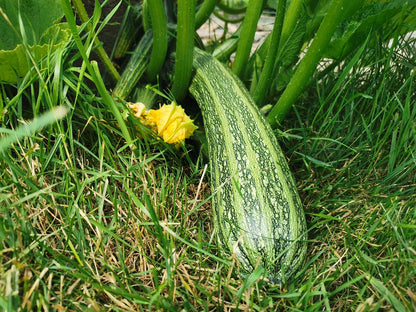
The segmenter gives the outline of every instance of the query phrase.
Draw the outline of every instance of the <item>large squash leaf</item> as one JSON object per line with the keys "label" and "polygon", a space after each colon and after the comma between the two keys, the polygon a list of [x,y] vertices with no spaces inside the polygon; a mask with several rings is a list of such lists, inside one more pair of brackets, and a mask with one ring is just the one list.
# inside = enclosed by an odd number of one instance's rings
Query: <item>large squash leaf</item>
{"label": "large squash leaf", "polygon": [[[369,1],[363,9],[340,25],[334,35],[325,53],[325,57],[336,59],[342,59],[350,52],[361,45],[371,32],[377,33],[377,38],[384,40],[388,40],[395,35],[400,35],[414,30],[416,26],[416,21],[410,18],[416,11],[416,0],[392,0],[388,1]],[[407,24],[407,28],[402,26]]]}
{"label": "large squash leaf", "polygon": [[69,40],[70,32],[66,24],[59,23],[63,16],[63,12],[59,0],[0,0],[0,81],[11,83],[15,83],[19,77],[24,77],[32,66],[29,56],[29,52],[36,63],[37,63],[54,50],[63,45]]}

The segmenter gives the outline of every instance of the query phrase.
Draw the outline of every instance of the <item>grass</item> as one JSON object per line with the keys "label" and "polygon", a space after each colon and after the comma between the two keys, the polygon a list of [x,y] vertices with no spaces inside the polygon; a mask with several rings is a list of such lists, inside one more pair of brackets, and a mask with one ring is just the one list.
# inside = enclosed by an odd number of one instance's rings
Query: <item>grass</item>
{"label": "grass", "polygon": [[[221,252],[213,229],[207,161],[192,140],[177,150],[146,134],[141,139],[135,136],[136,153],[127,146],[111,110],[90,84],[87,73],[80,81],[73,41],[64,50],[55,52],[55,63],[41,71],[42,76],[18,84],[16,88],[1,84],[2,103],[7,109],[1,117],[0,137],[3,141],[7,129],[16,129],[22,123],[62,103],[71,107],[66,117],[16,142],[0,155],[0,275],[0,309],[6,311],[294,311],[416,311],[416,136],[414,39],[396,40],[393,46],[365,51],[362,57],[340,66],[308,90],[277,134],[296,178],[307,217],[309,233],[308,258],[303,270],[284,286],[271,286],[261,279],[259,269],[248,276],[241,276],[237,260]],[[129,117],[126,122],[130,130],[141,126]]]}

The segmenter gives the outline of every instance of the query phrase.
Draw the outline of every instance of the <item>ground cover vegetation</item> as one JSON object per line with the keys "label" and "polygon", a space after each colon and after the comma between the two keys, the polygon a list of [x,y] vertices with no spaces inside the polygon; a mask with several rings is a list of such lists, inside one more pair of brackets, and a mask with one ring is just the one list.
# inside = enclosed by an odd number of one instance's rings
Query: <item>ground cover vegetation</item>
{"label": "ground cover vegetation", "polygon": [[[405,311],[416,311],[416,175],[415,38],[408,34],[414,29],[415,13],[412,1],[299,1],[299,8],[290,1],[250,2],[189,1],[198,14],[185,14],[181,2],[166,15],[166,24],[153,22],[161,10],[146,11],[146,5],[161,5],[155,1],[127,3],[130,11],[141,8],[139,41],[149,29],[158,34],[149,36],[166,56],[151,55],[143,62],[145,69],[127,95],[113,97],[111,92],[126,69],[134,47],[130,48],[116,69],[99,43],[100,34],[120,7],[115,6],[108,16],[101,16],[101,9],[109,4],[96,2],[94,13],[84,15],[79,1],[55,1],[56,18],[42,21],[42,34],[31,31],[34,21],[26,18],[28,8],[9,5],[10,1],[0,0],[0,28],[9,27],[13,40],[2,39],[10,45],[0,51],[0,67],[10,65],[15,69],[1,71],[0,99],[0,309],[4,311]],[[250,56],[250,40],[239,40],[241,33],[254,33],[255,28],[247,26],[222,38],[215,38],[203,47],[230,66],[245,84],[273,127],[295,178],[306,216],[308,233],[306,262],[298,272],[283,285],[272,285],[262,278],[260,268],[243,275],[238,258],[225,252],[217,240],[212,215],[210,178],[203,122],[196,103],[187,91],[193,73],[187,55],[199,41],[189,43],[189,30],[179,30],[184,19],[193,26],[191,34],[210,18],[216,4],[215,14],[229,20],[236,17],[248,25],[257,25],[260,12],[276,15],[275,27],[263,46]],[[175,98],[198,127],[190,138],[177,144],[168,144],[138,118],[125,102],[141,102],[157,111],[159,104],[170,104]],[[333,28],[325,39],[319,25],[324,24]],[[19,64],[7,63],[10,53],[22,60]],[[331,16],[340,7],[346,15]],[[178,30],[170,26],[177,16]],[[169,38],[176,30],[178,42]],[[59,17],[65,16],[66,23],[60,23]],[[268,51],[275,56],[273,64]]]}

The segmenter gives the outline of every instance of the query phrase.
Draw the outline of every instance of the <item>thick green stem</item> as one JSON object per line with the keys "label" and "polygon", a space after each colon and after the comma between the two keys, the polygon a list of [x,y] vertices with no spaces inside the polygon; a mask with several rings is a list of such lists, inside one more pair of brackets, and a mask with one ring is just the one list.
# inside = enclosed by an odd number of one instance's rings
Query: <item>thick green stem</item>
{"label": "thick green stem", "polygon": [[255,102],[259,105],[261,104],[264,98],[271,83],[273,70],[274,68],[277,52],[279,48],[283,24],[283,20],[285,15],[286,4],[286,0],[279,0],[276,12],[275,20],[274,25],[271,36],[271,40],[269,44],[268,51],[266,57],[264,66],[258,83],[253,93],[253,98]]}
{"label": "thick green stem", "polygon": [[246,11],[246,15],[242,24],[241,39],[238,43],[235,59],[232,67],[232,71],[239,76],[241,75],[248,61],[253,43],[258,21],[263,8],[263,0],[250,0],[247,7]]}
{"label": "thick green stem", "polygon": [[[111,61],[111,60],[101,44],[97,36],[95,36],[94,43],[97,47],[96,52],[99,57],[110,74],[115,81],[117,81],[120,79],[120,75],[116,69]],[[89,17],[87,13],[83,4],[82,0],[73,0],[73,3],[82,23],[85,23],[88,31],[93,31],[93,29],[90,23],[88,23],[89,19]]]}
{"label": "thick green stem", "polygon": [[196,0],[178,0],[177,31],[176,51],[174,75],[172,90],[173,94],[177,100],[181,100],[186,95],[192,72],[193,53],[194,45],[195,21],[195,12]]}
{"label": "thick green stem", "polygon": [[[282,48],[283,50],[286,45],[286,43],[298,20],[303,7],[305,1],[300,0],[298,1],[291,1],[286,11],[284,18],[281,34],[279,46],[279,55]],[[269,35],[262,44],[259,48],[257,54],[263,55],[267,53],[262,51],[268,51],[271,39],[273,38]],[[276,58],[276,62],[278,62],[280,58]]]}
{"label": "thick green stem", "polygon": [[0,122],[2,122],[4,117],[5,112],[4,108],[4,104],[3,99],[2,89],[0,89]]}
{"label": "thick green stem", "polygon": [[336,28],[343,20],[349,11],[351,11],[351,7],[359,4],[362,0],[333,0],[328,11],[321,24],[311,44],[282,95],[269,114],[267,118],[272,127],[276,127],[283,119],[286,114],[301,94],[315,70],[317,65],[321,58]]}
{"label": "thick green stem", "polygon": [[167,23],[163,2],[162,0],[152,0],[147,2],[148,8],[151,20],[152,25],[153,37],[153,44],[150,62],[148,66],[147,73],[148,80],[153,81],[156,77],[164,63],[167,51],[168,46]]}
{"label": "thick green stem", "polygon": [[143,3],[142,7],[143,13],[143,18],[142,22],[144,31],[146,32],[151,29],[150,12],[149,14],[148,0],[144,0]]}
{"label": "thick green stem", "polygon": [[204,0],[204,1],[198,10],[195,17],[195,29],[199,29],[205,22],[210,16],[212,12],[213,12],[218,1],[219,0]]}
{"label": "thick green stem", "polygon": [[303,2],[304,1],[291,1],[288,7],[287,11],[285,15],[281,33],[281,43],[285,43],[296,24],[298,20],[302,8]]}
{"label": "thick green stem", "polygon": [[103,99],[104,103],[109,107],[115,117],[120,128],[123,136],[129,146],[133,149],[133,141],[131,137],[125,122],[114,100],[108,92],[105,86],[104,82],[99,73],[96,63],[93,65],[89,60],[86,48],[85,48],[79,35],[78,30],[76,24],[75,17],[73,14],[71,4],[69,0],[61,0],[61,4],[67,21],[73,37],[79,51],[82,57],[88,71],[91,76],[93,81],[95,84],[99,93]]}

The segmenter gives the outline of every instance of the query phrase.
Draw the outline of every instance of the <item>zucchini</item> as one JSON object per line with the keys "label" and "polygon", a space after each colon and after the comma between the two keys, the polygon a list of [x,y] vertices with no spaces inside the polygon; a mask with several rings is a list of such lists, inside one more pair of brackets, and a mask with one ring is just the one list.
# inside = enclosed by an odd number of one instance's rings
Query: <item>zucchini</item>
{"label": "zucchini", "polygon": [[212,201],[215,227],[219,240],[229,253],[235,253],[244,271],[251,272],[260,264],[265,270],[265,277],[275,284],[283,283],[303,264],[306,254],[306,223],[302,204],[296,189],[296,185],[282,151],[271,128],[251,98],[249,93],[237,76],[211,55],[195,48],[194,61],[195,75],[189,88],[201,109],[208,142],[213,197]]}
{"label": "zucchini", "polygon": [[142,3],[137,3],[133,6],[129,5],[126,12],[126,15],[119,32],[120,36],[115,49],[114,54],[114,58],[118,59],[123,57],[130,49],[130,47],[136,43],[140,32],[142,29],[141,25],[142,11]]}
{"label": "zucchini", "polygon": [[220,0],[217,4],[218,7],[226,13],[231,14],[240,14],[245,12],[247,8],[248,2],[249,1],[243,0]]}
{"label": "zucchini", "polygon": [[212,55],[222,62],[227,61],[228,61],[232,53],[236,50],[238,43],[240,39],[241,29],[241,25],[240,25],[234,34],[233,34],[213,50]]}
{"label": "zucchini", "polygon": [[152,44],[152,33],[149,29],[144,35],[133,52],[128,62],[126,67],[123,72],[112,93],[114,97],[119,98],[125,100],[129,96],[131,92],[138,82],[146,70],[149,63]]}

